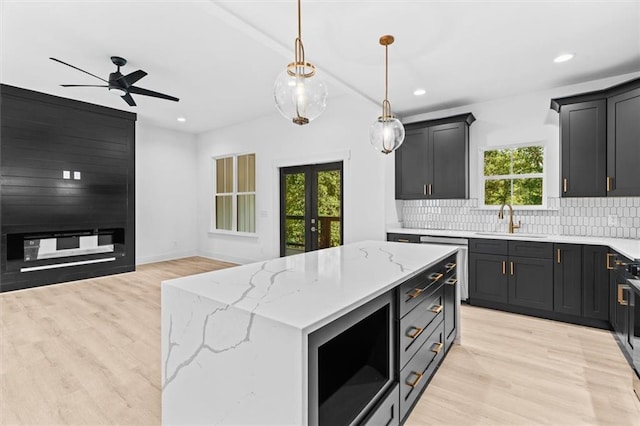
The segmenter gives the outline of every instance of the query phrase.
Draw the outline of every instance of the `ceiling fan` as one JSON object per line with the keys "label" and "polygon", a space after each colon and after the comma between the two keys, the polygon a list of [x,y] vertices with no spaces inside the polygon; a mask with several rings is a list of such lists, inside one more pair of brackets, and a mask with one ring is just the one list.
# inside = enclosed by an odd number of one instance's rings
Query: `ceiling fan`
{"label": "ceiling fan", "polygon": [[60,60],[52,57],[50,59],[78,70],[101,80],[108,85],[82,85],[62,84],[61,87],[104,87],[108,88],[109,92],[120,96],[129,106],[137,106],[131,95],[131,93],[175,101],[180,101],[175,97],[132,85],[148,74],[142,70],[138,70],[124,76],[120,71],[120,67],[126,65],[126,59],[116,56],[111,56],[112,63],[117,66],[117,70],[109,74],[108,81],[96,75]]}

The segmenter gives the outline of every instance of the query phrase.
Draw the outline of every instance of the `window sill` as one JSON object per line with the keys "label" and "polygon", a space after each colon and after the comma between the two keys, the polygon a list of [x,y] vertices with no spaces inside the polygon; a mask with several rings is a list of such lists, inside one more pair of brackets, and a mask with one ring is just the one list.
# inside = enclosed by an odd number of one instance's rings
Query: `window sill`
{"label": "window sill", "polygon": [[256,233],[240,232],[235,231],[221,230],[213,229],[215,230],[209,230],[208,233],[210,235],[225,235],[238,237],[251,238],[258,238],[260,234]]}

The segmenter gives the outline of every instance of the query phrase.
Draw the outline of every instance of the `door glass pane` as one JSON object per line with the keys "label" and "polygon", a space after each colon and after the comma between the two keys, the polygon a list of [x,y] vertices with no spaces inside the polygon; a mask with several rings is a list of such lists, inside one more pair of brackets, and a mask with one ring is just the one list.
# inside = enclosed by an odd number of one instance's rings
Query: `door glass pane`
{"label": "door glass pane", "polygon": [[255,194],[239,194],[237,201],[237,227],[239,232],[255,232]]}
{"label": "door glass pane", "polygon": [[217,195],[215,198],[216,224],[216,229],[232,230],[232,195],[222,195],[224,196]]}
{"label": "door glass pane", "polygon": [[293,173],[285,175],[285,200],[284,204],[285,224],[285,256],[301,253],[305,251],[305,173]]}
{"label": "door glass pane", "polygon": [[318,210],[317,214],[318,220],[317,226],[318,242],[318,249],[333,247],[341,245],[341,174],[339,170],[332,170],[317,172],[317,190]]}

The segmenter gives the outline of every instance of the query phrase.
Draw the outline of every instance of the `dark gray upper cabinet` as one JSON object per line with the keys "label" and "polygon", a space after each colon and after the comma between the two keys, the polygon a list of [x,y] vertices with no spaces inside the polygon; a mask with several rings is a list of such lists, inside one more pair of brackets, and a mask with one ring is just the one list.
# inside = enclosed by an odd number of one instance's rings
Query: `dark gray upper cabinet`
{"label": "dark gray upper cabinet", "polygon": [[469,175],[469,127],[475,120],[474,114],[469,113],[436,120],[425,121],[407,125],[405,141],[395,153],[396,199],[468,199]]}
{"label": "dark gray upper cabinet", "polygon": [[640,145],[638,137],[640,130],[640,79],[635,79],[607,89],[551,100],[551,108],[560,113],[560,133],[561,155],[560,192],[563,197],[610,196],[640,196],[640,180],[635,169],[640,162]]}
{"label": "dark gray upper cabinet", "polygon": [[561,151],[561,195],[567,197],[606,196],[606,99],[602,99],[594,101],[565,105],[560,113]]}
{"label": "dark gray upper cabinet", "polygon": [[638,174],[638,166],[640,162],[640,87],[636,89],[610,97],[607,102],[608,125],[607,162],[608,194],[615,196],[635,196],[640,195],[640,178]]}

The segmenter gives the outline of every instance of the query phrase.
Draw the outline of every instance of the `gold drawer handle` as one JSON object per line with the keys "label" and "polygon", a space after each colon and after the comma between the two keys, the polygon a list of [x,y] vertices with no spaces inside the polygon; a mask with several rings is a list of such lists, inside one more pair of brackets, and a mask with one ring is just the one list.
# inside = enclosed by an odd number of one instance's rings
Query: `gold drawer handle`
{"label": "gold drawer handle", "polygon": [[610,260],[611,258],[616,256],[615,254],[607,253],[606,256],[606,269],[612,270],[615,269],[611,264]]}
{"label": "gold drawer handle", "polygon": [[448,269],[445,271],[449,272],[454,269],[455,269],[457,265],[455,265],[457,264],[452,262],[445,265],[445,267]]}
{"label": "gold drawer handle", "polygon": [[407,379],[406,384],[412,388],[415,388],[421,380],[423,376],[423,374],[418,372],[413,371],[410,373],[416,376],[415,381],[411,382],[408,380]]}
{"label": "gold drawer handle", "polygon": [[624,290],[628,288],[626,285],[622,284],[618,284],[618,293],[617,291],[618,299],[618,303],[623,306],[628,306],[628,301],[624,299]]}
{"label": "gold drawer handle", "polygon": [[437,343],[436,343],[432,346],[431,351],[437,354],[441,351],[444,346],[444,343],[439,342]]}
{"label": "gold drawer handle", "polygon": [[412,339],[415,339],[422,333],[424,329],[420,327],[411,326],[414,330],[415,331],[406,334],[406,336]]}
{"label": "gold drawer handle", "polygon": [[410,292],[407,293],[408,297],[412,299],[420,295],[423,291],[423,290],[419,288],[415,288]]}
{"label": "gold drawer handle", "polygon": [[606,181],[606,191],[609,192],[612,190],[612,178],[609,176],[607,176]]}
{"label": "gold drawer handle", "polygon": [[437,305],[431,308],[431,310],[432,312],[437,314],[441,312],[443,309],[443,305]]}
{"label": "gold drawer handle", "polygon": [[398,238],[397,241],[398,242],[408,243],[410,241],[407,239]]}
{"label": "gold drawer handle", "polygon": [[450,278],[444,283],[446,284],[454,286],[457,284],[458,280],[457,278]]}
{"label": "gold drawer handle", "polygon": [[431,275],[430,273],[429,279],[430,279],[434,282],[438,281],[438,280],[444,276],[444,274],[440,273],[432,273]]}

